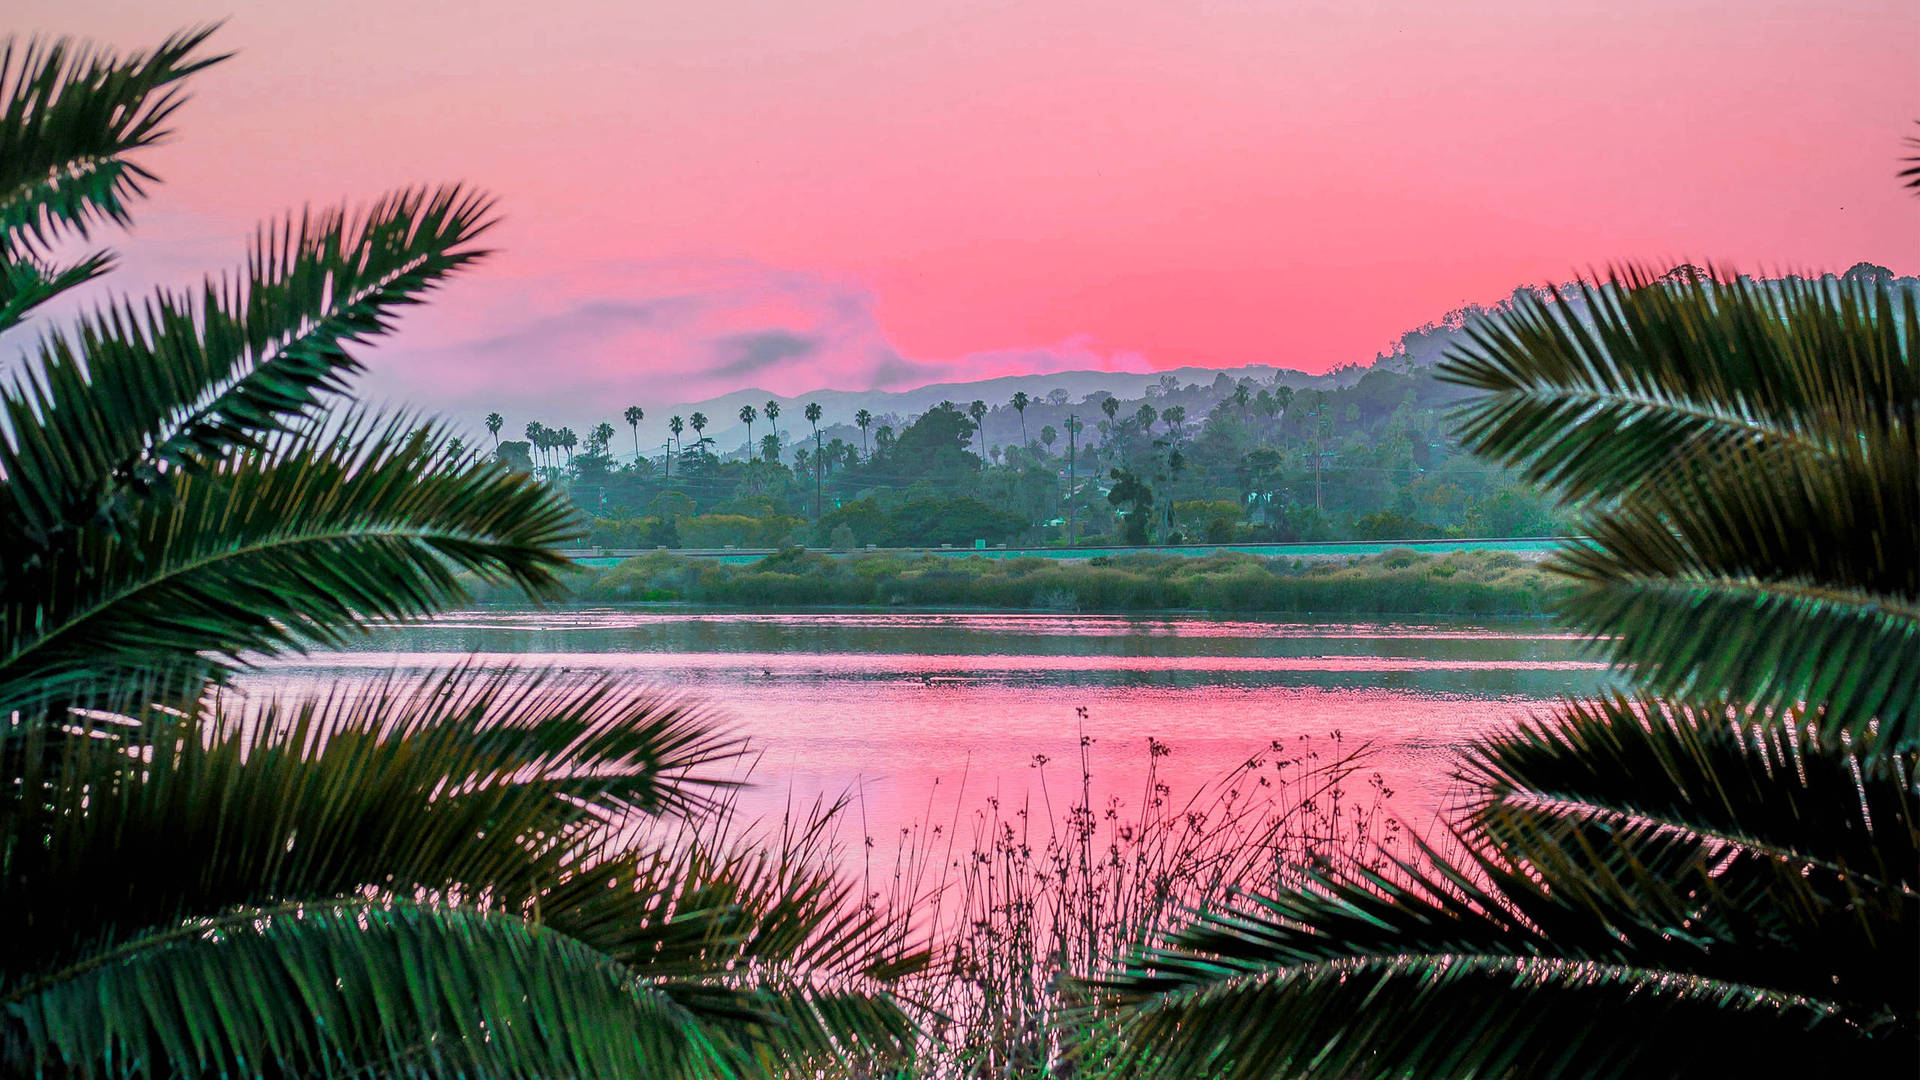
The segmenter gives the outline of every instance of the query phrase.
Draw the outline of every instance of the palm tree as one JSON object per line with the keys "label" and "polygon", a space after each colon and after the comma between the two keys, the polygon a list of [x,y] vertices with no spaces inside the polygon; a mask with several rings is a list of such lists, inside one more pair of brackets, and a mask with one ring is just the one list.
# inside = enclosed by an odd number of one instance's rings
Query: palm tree
{"label": "palm tree", "polygon": [[499,444],[498,435],[504,424],[504,418],[497,412],[490,412],[485,419],[485,425],[493,439],[496,453],[498,452]]}
{"label": "palm tree", "polygon": [[1101,411],[1105,414],[1110,422],[1115,421],[1120,407],[1120,403],[1117,397],[1110,395],[1101,401],[1100,406]]}
{"label": "palm tree", "polygon": [[752,426],[757,418],[756,410],[751,404],[741,406],[738,414],[739,418],[747,427],[746,453],[750,459],[753,449]]}
{"label": "palm tree", "polygon": [[674,440],[677,453],[682,451],[681,436],[685,428],[685,421],[677,414],[670,417],[668,427]]}
{"label": "palm tree", "polygon": [[[697,1075],[816,1069],[851,1046],[898,1044],[906,1029],[898,1010],[866,993],[871,931],[841,934],[847,894],[806,851],[739,855],[682,832],[714,796],[707,770],[738,752],[702,714],[617,681],[463,671],[299,698],[234,698],[220,684],[250,658],[342,643],[382,620],[418,618],[469,600],[460,574],[556,597],[573,513],[562,497],[502,464],[455,455],[447,428],[355,404],[343,396],[360,364],[345,349],[386,333],[402,310],[484,254],[475,243],[494,220],[486,197],[455,187],[394,193],[359,211],[301,212],[258,232],[243,269],[188,292],[113,303],[38,337],[23,377],[0,384],[0,707],[1,919],[32,930],[0,941],[0,1058],[10,1076]],[[203,29],[127,57],[59,42],[0,46],[0,331],[110,265],[106,252],[53,261],[100,226],[123,222],[154,177],[140,163],[181,102],[181,80],[210,63]],[[813,939],[852,945],[816,968]]]}
{"label": "palm tree", "polygon": [[862,432],[862,451],[865,455],[867,451],[867,431],[874,419],[873,415],[868,409],[862,408],[855,413],[854,418],[855,423]]}
{"label": "palm tree", "polygon": [[778,435],[773,433],[769,433],[761,437],[761,456],[767,463],[777,463],[780,455],[780,443]]}
{"label": "palm tree", "polygon": [[698,448],[704,440],[703,432],[708,423],[708,419],[704,413],[696,411],[689,417],[689,423],[696,435],[696,447]]}
{"label": "palm tree", "polygon": [[1441,374],[1480,392],[1459,414],[1467,444],[1552,490],[1585,521],[1552,562],[1576,587],[1565,615],[1644,689],[1640,695],[1574,705],[1468,748],[1461,768],[1477,794],[1457,826],[1460,854],[1401,861],[1392,875],[1317,870],[1303,887],[1208,915],[1138,962],[1107,989],[1128,1006],[1124,1037],[1150,1074],[1230,1076],[1688,1076],[1728,1070],[1770,1075],[1892,1072],[1920,1051],[1920,987],[1893,957],[1920,954],[1920,825],[1911,785],[1920,760],[1920,568],[1910,554],[1920,543],[1920,372],[1913,343],[1920,302],[1883,281],[1760,282],[1627,271],[1480,322]]}
{"label": "palm tree", "polygon": [[635,449],[635,462],[637,466],[641,456],[640,445],[638,439],[638,425],[645,417],[644,411],[640,406],[630,405],[625,410],[623,416],[625,421],[629,424],[633,434]]}
{"label": "palm tree", "polygon": [[615,430],[609,422],[601,422],[595,426],[591,434],[591,448],[596,452],[604,453],[607,449],[614,434]]}
{"label": "palm tree", "polygon": [[982,448],[981,453],[982,468],[984,469],[987,457],[983,419],[989,410],[983,401],[976,399],[969,404],[967,412],[974,423],[979,436]]}
{"label": "palm tree", "polygon": [[530,446],[536,450],[544,449],[544,427],[540,422],[530,420],[525,427],[525,434]]}
{"label": "palm tree", "polygon": [[1170,405],[1160,413],[1160,419],[1166,426],[1169,437],[1176,435],[1184,422],[1186,415],[1185,407],[1180,405]]}
{"label": "palm tree", "polygon": [[1051,425],[1043,425],[1040,435],[1040,440],[1044,447],[1050,452],[1051,448],[1055,443],[1057,439],[1057,430]]}
{"label": "palm tree", "polygon": [[1025,447],[1029,444],[1024,423],[1024,410],[1032,401],[1024,391],[1016,391],[1012,398],[1010,403],[1019,416],[1022,433],[1021,446]]}
{"label": "palm tree", "polygon": [[774,434],[778,434],[777,421],[781,412],[781,405],[777,400],[769,399],[763,407],[763,412]]}
{"label": "palm tree", "polygon": [[577,434],[569,427],[563,426],[557,434],[556,445],[566,451],[568,465],[572,464],[573,450],[578,443]]}
{"label": "palm tree", "polygon": [[820,446],[820,433],[818,425],[823,411],[817,402],[809,402],[802,413],[812,426],[815,443],[815,451],[812,459],[816,484],[816,521],[821,516],[823,501],[821,482],[821,466],[823,455]]}

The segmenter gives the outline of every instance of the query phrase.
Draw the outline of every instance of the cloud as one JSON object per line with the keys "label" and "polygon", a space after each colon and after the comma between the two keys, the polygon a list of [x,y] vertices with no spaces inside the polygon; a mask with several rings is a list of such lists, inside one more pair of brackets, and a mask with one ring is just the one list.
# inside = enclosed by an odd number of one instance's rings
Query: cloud
{"label": "cloud", "polygon": [[715,351],[723,362],[708,373],[720,377],[749,374],[782,361],[807,357],[818,349],[820,341],[815,338],[781,330],[772,330],[731,335],[715,343]]}
{"label": "cloud", "polygon": [[581,428],[635,403],[646,409],[642,440],[679,406],[747,389],[788,397],[820,389],[903,389],[928,383],[1047,371],[1144,369],[1144,358],[1102,351],[1085,338],[953,357],[909,357],[893,345],[877,316],[875,296],[858,282],[738,260],[646,260],[540,272],[526,267],[479,272],[438,292],[433,303],[406,315],[400,335],[365,350],[369,392],[469,422],[491,411]]}

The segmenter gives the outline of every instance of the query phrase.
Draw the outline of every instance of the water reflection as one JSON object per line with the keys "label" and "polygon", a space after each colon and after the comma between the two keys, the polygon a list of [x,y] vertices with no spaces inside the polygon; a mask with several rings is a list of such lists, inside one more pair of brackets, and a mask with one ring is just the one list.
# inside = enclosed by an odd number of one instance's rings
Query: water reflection
{"label": "water reflection", "polygon": [[349,650],[275,662],[249,681],[265,689],[283,689],[397,668],[521,664],[629,672],[708,699],[761,746],[753,808],[777,811],[788,797],[861,789],[869,830],[883,836],[926,812],[929,792],[967,804],[990,793],[1014,800],[1044,774],[1035,755],[1059,762],[1076,759],[1084,735],[1101,790],[1136,791],[1149,735],[1175,748],[1161,768],[1176,782],[1199,782],[1270,746],[1338,735],[1347,746],[1369,742],[1405,816],[1418,819],[1446,801],[1452,788],[1449,751],[1467,738],[1565,696],[1595,691],[1606,673],[1575,638],[1542,623],[1317,623],[1203,618],[884,612],[790,614],[569,609],[543,612],[468,611],[419,625],[381,629]]}

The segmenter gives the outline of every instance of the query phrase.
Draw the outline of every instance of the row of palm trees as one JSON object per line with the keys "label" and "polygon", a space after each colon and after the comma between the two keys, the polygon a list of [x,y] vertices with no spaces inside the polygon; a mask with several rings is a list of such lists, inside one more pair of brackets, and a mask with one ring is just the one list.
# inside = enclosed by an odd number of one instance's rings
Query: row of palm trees
{"label": "row of palm trees", "polygon": [[[770,399],[760,408],[744,403],[736,415],[746,429],[745,449],[750,458],[756,453],[768,462],[777,461],[782,444],[778,436],[777,422],[783,408],[778,400]],[[532,449],[542,454],[541,464],[552,468],[560,463],[552,458],[554,450],[566,452],[568,462],[580,440],[570,427],[550,428],[538,421],[529,421],[524,432]],[[676,414],[667,421],[675,455],[686,452],[681,437],[689,427],[695,432],[697,446],[710,422],[705,414],[697,411],[685,418]],[[637,429],[646,416],[642,406],[629,405],[622,416],[633,433],[633,459],[636,463],[644,457]],[[850,418],[861,433],[861,456],[871,458],[872,449],[867,436],[877,417],[868,409],[860,408]],[[983,421],[990,409],[983,400],[975,399],[966,408],[980,438],[982,462],[988,457]],[[1024,419],[1025,410],[1033,401],[1023,390],[1014,394],[1009,403],[1021,417],[1022,445],[1029,445]],[[812,427],[816,444],[820,443],[819,425],[824,413],[818,403],[808,402],[802,410]],[[488,413],[484,422],[498,450],[499,434],[506,422],[498,411]],[[756,446],[753,437],[753,425],[763,418],[775,429]],[[1183,421],[1185,409],[1175,406],[1166,411],[1165,421],[1171,428]],[[1117,399],[1109,398],[1102,405],[1111,420],[1118,407]],[[1041,435],[1049,446],[1054,440],[1050,426]],[[812,460],[820,460],[821,446],[817,445]],[[604,423],[596,427],[595,432],[608,426]],[[607,440],[599,440],[604,450]]]}

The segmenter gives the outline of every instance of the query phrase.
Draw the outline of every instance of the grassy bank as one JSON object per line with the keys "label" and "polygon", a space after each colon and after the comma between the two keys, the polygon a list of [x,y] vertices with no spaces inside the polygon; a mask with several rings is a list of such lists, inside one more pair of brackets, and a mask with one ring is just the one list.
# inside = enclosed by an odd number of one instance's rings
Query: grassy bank
{"label": "grassy bank", "polygon": [[975,608],[1116,612],[1168,610],[1261,611],[1354,614],[1421,613],[1483,615],[1543,614],[1564,585],[1531,561],[1503,552],[1454,552],[1436,555],[1398,549],[1371,556],[1309,561],[1228,552],[1200,558],[1140,553],[1067,564],[1056,560],[859,554],[838,558],[816,552],[788,551],[748,565],[730,565],[663,552],[641,556],[604,570],[583,570],[573,583],[573,597],[580,602],[684,602],[746,607],[839,606],[950,606]]}

